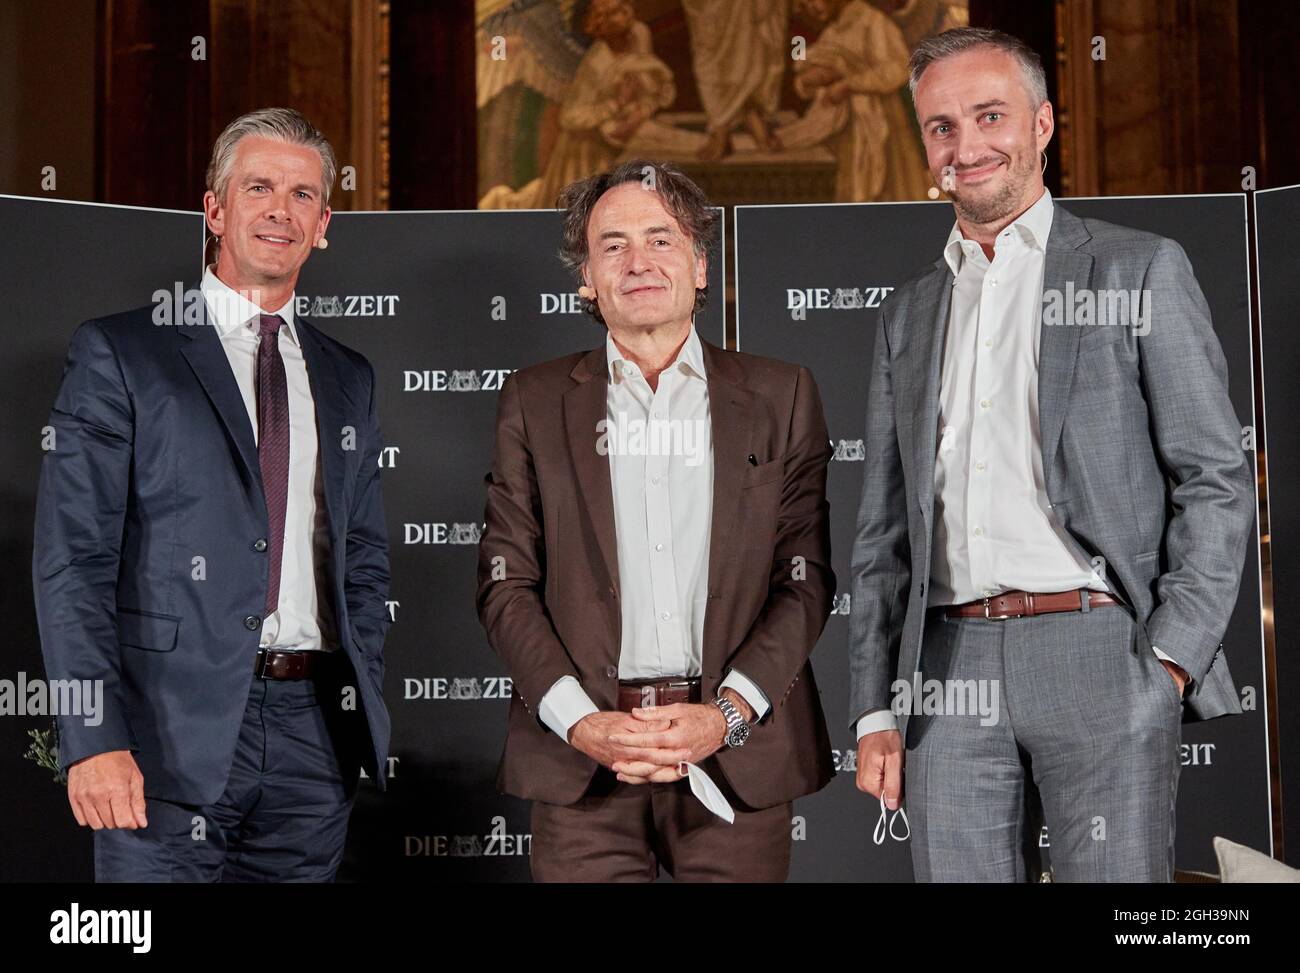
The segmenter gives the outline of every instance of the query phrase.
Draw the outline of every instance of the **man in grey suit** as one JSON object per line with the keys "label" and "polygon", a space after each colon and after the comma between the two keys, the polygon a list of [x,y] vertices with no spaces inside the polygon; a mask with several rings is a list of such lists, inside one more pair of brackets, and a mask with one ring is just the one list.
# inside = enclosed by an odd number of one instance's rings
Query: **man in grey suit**
{"label": "man in grey suit", "polygon": [[858,787],[897,808],[906,764],[914,869],[918,881],[1022,881],[1025,790],[1031,780],[1040,793],[1057,881],[1171,881],[1180,722],[1241,712],[1220,641],[1235,603],[1256,500],[1240,426],[1229,399],[1225,360],[1186,255],[1172,240],[1067,213],[1045,191],[1039,159],[1055,127],[1041,64],[1033,50],[1001,32],[963,28],[924,41],[913,54],[910,81],[931,172],[954,202],[957,221],[939,260],[895,291],[880,315],[870,382],[863,489],[852,558],[851,711],[858,736]]}

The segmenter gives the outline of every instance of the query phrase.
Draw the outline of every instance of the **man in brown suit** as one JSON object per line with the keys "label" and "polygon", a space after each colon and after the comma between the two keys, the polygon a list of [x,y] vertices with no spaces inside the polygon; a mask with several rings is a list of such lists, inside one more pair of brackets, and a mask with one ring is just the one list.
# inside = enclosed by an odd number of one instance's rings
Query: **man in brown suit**
{"label": "man in brown suit", "polygon": [[504,792],[532,800],[532,873],[538,881],[653,880],[661,864],[676,880],[783,881],[789,872],[792,800],[822,788],[833,775],[828,736],[808,657],[830,612],[835,583],[830,563],[826,468],[831,453],[817,387],[807,368],[721,349],[698,338],[692,318],[707,296],[706,258],[719,218],[697,186],[674,168],[636,160],[566,188],[564,259],[579,274],[584,307],[609,329],[600,347],[514,372],[501,390],[479,565],[478,616],[513,680],[508,736],[497,783]]}

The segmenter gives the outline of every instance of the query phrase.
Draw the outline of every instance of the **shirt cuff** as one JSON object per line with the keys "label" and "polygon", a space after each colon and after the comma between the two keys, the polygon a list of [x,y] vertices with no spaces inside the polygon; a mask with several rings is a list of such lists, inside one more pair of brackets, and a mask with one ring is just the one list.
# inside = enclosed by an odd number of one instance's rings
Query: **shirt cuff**
{"label": "shirt cuff", "polygon": [[[1176,665],[1186,673],[1188,672],[1179,662],[1152,644],[1152,650],[1158,659],[1170,662]],[[1185,689],[1185,693],[1191,689],[1192,680],[1189,672]]]}
{"label": "shirt cuff", "polygon": [[741,695],[754,711],[754,722],[760,722],[770,709],[770,703],[765,693],[754,682],[733,667],[719,685],[719,696],[723,688],[731,688]]}
{"label": "shirt cuff", "polygon": [[860,739],[867,734],[884,730],[897,730],[897,721],[894,713],[888,709],[880,709],[869,712],[857,720],[856,738]]}
{"label": "shirt cuff", "polygon": [[569,730],[580,720],[586,716],[599,710],[587,695],[576,678],[566,675],[557,680],[542,698],[538,706],[538,716],[549,729],[567,743]]}
{"label": "shirt cuff", "polygon": [[1168,661],[1181,666],[1177,661],[1153,645],[1151,646],[1152,650],[1157,657],[1157,658]]}

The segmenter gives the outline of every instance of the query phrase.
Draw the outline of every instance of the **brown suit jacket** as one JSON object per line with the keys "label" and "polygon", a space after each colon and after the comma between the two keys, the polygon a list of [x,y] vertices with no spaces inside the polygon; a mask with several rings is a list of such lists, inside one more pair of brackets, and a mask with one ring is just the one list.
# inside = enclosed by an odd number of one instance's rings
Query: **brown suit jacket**
{"label": "brown suit jacket", "polygon": [[[750,808],[770,807],[818,790],[834,776],[828,736],[809,657],[831,610],[836,581],[831,567],[826,472],[831,452],[816,383],[805,367],[725,350],[702,340],[709,395],[715,470],[701,690],[711,699],[729,668],[736,667],[766,693],[772,708],[742,748],[719,750],[715,759],[732,791]],[[508,735],[497,781],[500,790],[524,798],[567,806],[582,797],[599,765],[549,730],[537,717],[536,704],[561,676],[574,675],[600,710],[615,710],[621,637],[616,538],[608,457],[596,451],[597,423],[605,418],[608,375],[604,342],[598,348],[516,371],[500,391],[494,460],[487,483],[486,524],[480,547],[477,595],[478,616],[513,680]]]}

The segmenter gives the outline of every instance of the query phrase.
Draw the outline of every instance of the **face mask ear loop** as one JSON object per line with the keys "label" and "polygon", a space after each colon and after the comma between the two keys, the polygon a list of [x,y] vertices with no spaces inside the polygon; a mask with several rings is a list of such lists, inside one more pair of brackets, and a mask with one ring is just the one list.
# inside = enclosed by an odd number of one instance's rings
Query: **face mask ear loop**
{"label": "face mask ear loop", "polygon": [[[883,844],[886,834],[898,841],[904,841],[910,838],[910,823],[901,805],[893,817],[889,819],[884,797],[882,792],[880,799],[880,817],[873,831],[873,840],[876,845]],[[895,834],[894,827],[900,816],[906,830],[903,835]]]}
{"label": "face mask ear loop", "polygon": [[886,834],[887,810],[885,806],[883,791],[880,798],[880,817],[873,832],[873,840],[876,845],[882,845]]}
{"label": "face mask ear loop", "polygon": [[[904,841],[910,838],[910,824],[904,810],[901,805],[889,824],[889,832],[890,836],[899,841]],[[894,834],[894,824],[901,818],[906,829],[906,833],[901,836]]]}

